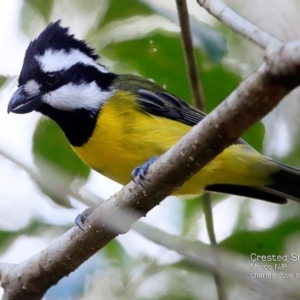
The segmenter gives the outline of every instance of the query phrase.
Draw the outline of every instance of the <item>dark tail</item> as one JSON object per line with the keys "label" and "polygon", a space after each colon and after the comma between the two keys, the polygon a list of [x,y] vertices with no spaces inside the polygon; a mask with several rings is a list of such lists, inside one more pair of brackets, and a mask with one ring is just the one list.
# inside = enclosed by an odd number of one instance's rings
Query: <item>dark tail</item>
{"label": "dark tail", "polygon": [[279,171],[272,175],[273,183],[269,185],[265,186],[253,187],[234,185],[224,184],[217,184],[208,186],[204,189],[210,192],[216,192],[241,196],[257,199],[279,204],[283,204],[287,203],[287,200],[290,199],[300,203],[300,171],[299,169],[284,165],[276,162],[279,168]]}

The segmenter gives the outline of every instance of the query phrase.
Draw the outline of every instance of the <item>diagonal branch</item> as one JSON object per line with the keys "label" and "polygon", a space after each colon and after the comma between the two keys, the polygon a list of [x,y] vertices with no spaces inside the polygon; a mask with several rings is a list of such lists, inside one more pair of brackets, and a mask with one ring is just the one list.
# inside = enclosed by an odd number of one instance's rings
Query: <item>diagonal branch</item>
{"label": "diagonal branch", "polygon": [[[50,166],[49,162],[46,162],[46,160],[39,156],[40,164],[44,165],[47,172],[52,176],[48,176],[49,178],[53,178],[53,182],[47,181],[42,177],[38,173],[35,168],[29,166],[23,162],[17,157],[8,152],[5,148],[0,147],[0,155],[10,161],[21,169],[27,172],[30,177],[37,185],[41,190],[51,191],[51,194],[56,196],[57,198],[61,198],[65,196],[70,196],[76,199],[82,203],[88,206],[93,206],[97,204],[90,199],[83,197],[78,193],[74,192],[74,188],[71,188],[70,184],[66,176],[61,170],[57,170],[54,166]],[[93,198],[100,200],[97,203],[104,201],[93,195]]]}
{"label": "diagonal branch", "polygon": [[[82,231],[75,226],[41,252],[20,264],[2,271],[2,285],[5,289],[4,300],[25,299],[40,299],[47,289],[74,270],[82,263],[119,234],[127,232],[134,222],[143,216],[156,205],[217,155],[226,147],[233,143],[242,133],[276,106],[283,97],[300,84],[300,41],[295,41],[274,49],[268,55],[266,61],[247,79],[222,103],[155,163],[150,168],[145,189],[131,182],[121,190],[97,208],[88,211],[89,216],[85,224],[86,231]],[[111,224],[118,223],[123,210],[132,212],[129,218],[121,221],[122,231],[117,228],[111,228]]]}
{"label": "diagonal branch", "polygon": [[212,15],[235,32],[240,35],[248,39],[263,49],[267,49],[267,47],[273,44],[277,45],[278,44],[282,43],[282,42],[270,34],[264,31],[257,26],[247,20],[236,13],[232,10],[225,4],[218,0],[197,0],[198,4],[204,8]]}
{"label": "diagonal branch", "polygon": [[[180,22],[181,31],[181,35],[184,47],[184,50],[190,83],[193,94],[193,102],[194,106],[203,111],[205,111],[205,99],[203,89],[201,83],[199,79],[199,73],[197,67],[196,57],[195,56],[190,27],[188,10],[186,0],[176,0],[178,14]],[[218,255],[218,248],[215,235],[213,218],[212,213],[212,206],[211,195],[206,192],[203,196],[203,209],[205,216],[206,226],[211,244],[212,250],[215,255],[216,262],[221,263],[220,259]],[[218,297],[219,300],[226,300],[226,293],[224,283],[220,275],[217,271],[214,276]]]}
{"label": "diagonal branch", "polygon": [[[251,260],[249,263],[249,258],[244,257],[236,253],[231,253],[224,250],[224,249],[218,253],[222,261],[221,265],[215,259],[210,247],[197,241],[192,241],[176,236],[171,235],[156,228],[151,228],[143,223],[133,224],[132,228],[148,239],[160,245],[176,252],[184,257],[186,261],[192,263],[193,267],[199,267],[202,272],[204,270],[210,273],[220,276],[225,279],[229,279],[233,282],[237,282],[251,290],[258,292],[259,294],[274,300],[294,300],[299,299],[299,292],[296,284],[293,286],[287,286],[287,284],[280,279],[275,279],[271,282],[267,280],[260,278],[259,279],[250,277],[251,272]],[[273,274],[277,275],[276,272],[270,272]]]}

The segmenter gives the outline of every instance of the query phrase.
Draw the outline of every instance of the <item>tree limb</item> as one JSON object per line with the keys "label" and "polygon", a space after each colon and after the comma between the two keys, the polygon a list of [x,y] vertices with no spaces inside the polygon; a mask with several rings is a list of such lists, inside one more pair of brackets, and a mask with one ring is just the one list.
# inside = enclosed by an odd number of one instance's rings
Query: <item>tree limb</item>
{"label": "tree limb", "polygon": [[[53,181],[46,181],[36,170],[36,169],[30,166],[21,161],[18,157],[14,156],[6,150],[0,147],[0,155],[8,160],[13,163],[21,169],[27,172],[30,177],[37,185],[41,190],[45,191],[45,190],[49,191],[58,198],[69,196],[73,197],[82,203],[88,206],[92,206],[96,205],[96,202],[81,196],[79,193],[74,192],[74,187],[71,188],[68,180],[66,174],[56,168],[52,166],[41,157],[39,157],[40,163],[44,165],[48,173],[52,175],[47,178],[53,178]],[[91,198],[96,199],[100,202],[105,201],[94,195],[90,194]]]}
{"label": "tree limb", "polygon": [[[238,137],[254,123],[264,116],[279,103],[281,99],[300,83],[300,41],[295,41],[273,50],[264,63],[248,78],[222,103],[211,113],[150,167],[147,177],[147,183],[145,189],[131,182],[100,206],[90,211],[90,214],[86,223],[86,231],[82,231],[76,227],[71,229],[52,243],[49,247],[22,263],[2,272],[2,285],[6,291],[2,299],[40,299],[49,287],[58,282],[62,277],[67,275],[119,234],[127,232],[133,222],[144,216],[156,205],[217,155],[226,147],[233,143]],[[118,222],[123,210],[133,212],[114,229],[110,226]],[[122,232],[119,230],[122,225]]]}
{"label": "tree limb", "polygon": [[204,8],[212,15],[235,32],[240,35],[248,39],[263,49],[266,49],[269,45],[274,44],[278,44],[282,43],[282,42],[270,34],[264,31],[257,26],[247,20],[233,11],[225,4],[218,0],[197,0],[198,4]]}
{"label": "tree limb", "polygon": [[[49,287],[55,284],[63,277],[74,271],[77,267],[119,234],[127,232],[132,224],[155,206],[217,155],[226,147],[233,143],[241,134],[275,107],[283,97],[300,84],[300,41],[296,41],[280,46],[274,45],[267,54],[265,62],[236,89],[232,94],[201,122],[195,127],[155,163],[149,169],[145,189],[131,182],[105,202],[97,208],[88,210],[89,216],[85,223],[85,232],[75,227],[71,229],[45,249],[22,263],[8,268],[1,269],[2,278],[2,285],[5,290],[3,300],[25,299],[40,299]],[[120,220],[124,210],[128,212],[126,220]]]}
{"label": "tree limb", "polygon": [[144,224],[139,223],[133,225],[131,228],[138,232],[148,239],[160,245],[176,252],[184,257],[186,261],[192,263],[193,267],[197,267],[210,273],[220,276],[224,279],[239,283],[251,290],[255,291],[261,295],[273,300],[294,300],[299,299],[299,291],[297,285],[287,287],[287,284],[280,279],[279,280],[275,271],[274,272],[276,279],[270,281],[259,278],[261,279],[250,278],[251,268],[251,261],[247,258],[238,254],[223,250],[218,253],[222,264],[215,260],[215,256],[211,251],[211,247],[204,244],[198,241],[191,241],[178,236],[171,235],[156,228],[151,228]]}
{"label": "tree limb", "polygon": [[[184,51],[191,88],[193,95],[193,102],[194,106],[203,111],[205,111],[205,99],[201,81],[199,78],[199,73],[195,56],[190,27],[188,10],[186,0],[176,0],[178,14],[180,23],[181,31],[181,36],[183,43]],[[213,218],[212,213],[212,206],[211,195],[206,192],[203,196],[203,211],[205,215],[205,221],[208,234],[212,249],[216,261],[220,266],[221,262],[218,254],[218,248],[215,235]],[[216,272],[217,273],[213,274],[216,286],[218,297],[219,300],[226,300],[226,293],[224,283],[220,275]]]}

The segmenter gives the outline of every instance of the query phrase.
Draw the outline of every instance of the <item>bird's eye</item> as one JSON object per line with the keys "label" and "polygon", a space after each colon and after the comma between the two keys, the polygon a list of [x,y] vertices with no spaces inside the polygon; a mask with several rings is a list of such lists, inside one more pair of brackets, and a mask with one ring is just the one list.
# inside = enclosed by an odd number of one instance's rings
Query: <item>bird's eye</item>
{"label": "bird's eye", "polygon": [[59,78],[59,76],[57,72],[47,72],[45,75],[45,81],[48,85],[52,85],[56,83],[57,83],[57,82]]}

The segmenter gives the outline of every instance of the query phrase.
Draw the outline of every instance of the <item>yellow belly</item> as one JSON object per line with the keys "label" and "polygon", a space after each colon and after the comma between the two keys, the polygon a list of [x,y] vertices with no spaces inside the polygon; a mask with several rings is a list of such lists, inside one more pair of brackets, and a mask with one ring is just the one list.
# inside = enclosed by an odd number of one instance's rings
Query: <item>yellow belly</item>
{"label": "yellow belly", "polygon": [[[118,92],[103,106],[94,131],[88,142],[81,147],[72,147],[78,156],[89,166],[100,173],[124,185],[128,183],[131,179],[131,173],[135,167],[139,166],[154,156],[158,156],[164,153],[192,128],[190,126],[168,119],[147,114],[139,110],[132,96],[123,92]],[[234,145],[225,150],[211,162],[182,186],[180,190],[178,190],[173,194],[180,195],[192,195],[201,194],[205,186],[218,183],[229,184],[237,184],[253,186],[265,184],[269,183],[269,175],[273,168],[259,154],[247,146],[243,145]]]}

